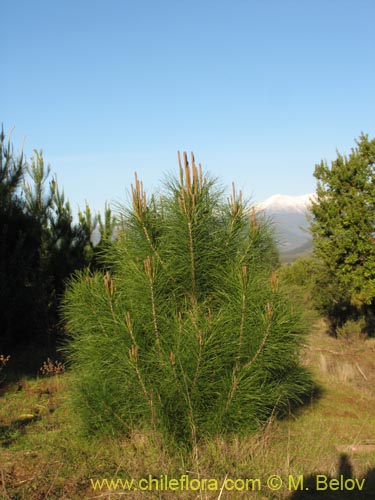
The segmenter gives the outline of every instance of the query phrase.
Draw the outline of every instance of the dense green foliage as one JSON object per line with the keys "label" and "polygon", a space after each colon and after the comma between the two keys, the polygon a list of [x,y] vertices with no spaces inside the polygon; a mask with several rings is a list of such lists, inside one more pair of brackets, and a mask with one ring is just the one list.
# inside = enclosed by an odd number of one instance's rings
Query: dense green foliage
{"label": "dense green foliage", "polygon": [[308,307],[313,308],[314,298],[318,276],[320,275],[322,264],[314,255],[307,255],[294,260],[293,262],[282,265],[278,270],[280,284],[285,286],[286,292],[292,296],[294,301],[299,301],[301,306],[307,305]]}
{"label": "dense green foliage", "polygon": [[[80,214],[80,223],[74,223],[71,208],[55,178],[50,179],[50,167],[45,167],[42,152],[34,151],[34,155],[28,164],[22,154],[16,155],[12,146],[2,129],[0,139],[0,339],[0,354],[11,354],[11,362],[22,352],[29,353],[31,343],[42,358],[54,352],[61,330],[58,311],[65,287],[65,282],[72,272],[87,265],[96,265],[100,245],[95,249],[91,242],[91,236],[97,224],[106,242],[110,239],[109,233],[113,228],[113,218],[107,208],[105,221],[91,216],[88,206],[84,215]],[[39,368],[40,359],[30,360],[30,369]]]}
{"label": "dense green foliage", "polygon": [[38,324],[41,319],[41,311],[39,307],[37,283],[38,279],[39,255],[38,249],[41,229],[36,219],[24,210],[24,204],[21,198],[19,190],[24,174],[25,162],[22,155],[15,157],[13,148],[9,141],[5,143],[5,135],[2,129],[0,140],[0,280],[0,322],[1,326],[0,343],[0,353],[6,354],[12,346],[22,341],[27,341],[36,332]]}
{"label": "dense green foliage", "polygon": [[312,215],[311,228],[316,256],[323,262],[324,270],[319,277],[319,308],[329,319],[334,330],[348,320],[363,317],[367,320],[367,329],[372,334],[374,330],[375,281],[375,247],[374,243],[375,213],[375,140],[370,141],[366,135],[361,135],[348,158],[339,154],[330,167],[324,162],[316,166],[315,175],[317,182],[317,197],[311,208]]}
{"label": "dense green foliage", "polygon": [[132,205],[121,212],[122,227],[115,242],[105,251],[106,273],[85,271],[77,274],[68,287],[64,308],[70,339],[67,350],[74,377],[71,389],[72,401],[87,431],[127,432],[135,427],[149,426],[184,442],[196,443],[199,437],[227,431],[252,431],[272,415],[285,413],[311,390],[310,376],[298,365],[298,349],[303,330],[299,318],[279,289],[277,276],[273,270],[276,264],[274,239],[266,222],[249,210],[234,189],[231,197],[226,203],[215,181],[203,175],[192,158],[191,168],[184,156],[184,165],[180,164],[180,178],[168,178],[162,196],[148,198],[137,178],[132,190]]}

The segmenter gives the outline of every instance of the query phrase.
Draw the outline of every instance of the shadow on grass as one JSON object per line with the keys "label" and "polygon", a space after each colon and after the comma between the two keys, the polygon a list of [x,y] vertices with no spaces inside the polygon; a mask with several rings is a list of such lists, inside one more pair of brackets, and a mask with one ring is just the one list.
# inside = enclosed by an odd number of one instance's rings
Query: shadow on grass
{"label": "shadow on grass", "polygon": [[[298,401],[289,402],[288,406],[281,409],[277,409],[275,412],[276,420],[282,421],[290,419],[291,417],[296,418],[304,414],[303,413],[307,410],[314,407],[325,394],[326,392],[325,388],[321,385],[317,383],[312,379],[310,384],[312,384],[311,389],[301,396]],[[268,425],[268,420],[265,424]]]}
{"label": "shadow on grass", "polygon": [[17,440],[18,437],[25,432],[27,426],[31,423],[41,418],[37,415],[29,414],[25,414],[14,420],[8,424],[0,424],[0,447],[8,447]]}
{"label": "shadow on grass", "polygon": [[366,475],[362,477],[356,477],[353,473],[351,462],[346,454],[341,454],[336,478],[323,473],[312,474],[304,478],[303,484],[303,488],[292,493],[287,500],[375,500],[375,468],[369,469]]}

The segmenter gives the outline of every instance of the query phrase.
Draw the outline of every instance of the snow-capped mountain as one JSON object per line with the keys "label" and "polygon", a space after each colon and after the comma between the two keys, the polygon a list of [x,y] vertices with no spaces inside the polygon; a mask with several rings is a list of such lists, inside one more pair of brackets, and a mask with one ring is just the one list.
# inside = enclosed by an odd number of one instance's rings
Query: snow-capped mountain
{"label": "snow-capped mountain", "polygon": [[308,208],[315,195],[315,193],[297,196],[292,196],[277,194],[272,196],[256,206],[258,210],[264,211],[267,217],[271,219],[276,231],[276,236],[279,243],[279,248],[281,252],[286,252],[294,250],[301,246],[305,246],[312,239],[307,230],[309,225],[307,218]]}
{"label": "snow-capped mountain", "polygon": [[288,195],[276,194],[270,197],[263,202],[257,205],[259,209],[264,210],[275,212],[284,211],[291,211],[296,212],[305,213],[307,209],[311,202],[311,199],[315,198],[315,193],[310,193],[312,194],[308,194],[297,196],[290,196]]}

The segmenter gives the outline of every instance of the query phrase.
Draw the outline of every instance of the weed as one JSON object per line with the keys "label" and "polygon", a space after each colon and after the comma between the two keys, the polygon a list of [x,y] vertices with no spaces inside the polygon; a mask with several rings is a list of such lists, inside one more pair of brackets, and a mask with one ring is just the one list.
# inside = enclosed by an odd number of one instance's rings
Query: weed
{"label": "weed", "polygon": [[63,363],[62,363],[58,361],[53,361],[49,358],[47,358],[47,360],[43,362],[43,364],[39,370],[42,375],[49,376],[55,376],[64,373],[65,369]]}
{"label": "weed", "polygon": [[[9,361],[10,359],[10,355],[5,356],[5,355],[0,354],[0,373],[2,372]],[[4,380],[4,378],[0,378],[0,385]]]}

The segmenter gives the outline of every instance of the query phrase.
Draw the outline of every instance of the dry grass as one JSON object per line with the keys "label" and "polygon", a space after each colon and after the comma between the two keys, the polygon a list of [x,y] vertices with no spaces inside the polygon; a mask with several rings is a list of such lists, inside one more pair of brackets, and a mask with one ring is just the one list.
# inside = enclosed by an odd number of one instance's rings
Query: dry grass
{"label": "dry grass", "polygon": [[[296,477],[302,473],[306,477],[319,473],[336,477],[342,454],[346,454],[346,464],[353,468],[353,477],[362,478],[375,468],[375,339],[337,340],[326,335],[324,324],[320,322],[315,327],[301,353],[303,363],[310,367],[321,389],[320,397],[283,421],[271,420],[262,433],[249,437],[224,437],[200,443],[194,454],[181,450],[167,449],[161,438],[146,432],[136,431],[123,440],[90,441],[80,437],[71,412],[64,401],[64,389],[69,373],[37,380],[24,380],[7,388],[0,397],[0,498],[36,500],[49,499],[130,498],[134,500],[152,498],[166,499],[173,498],[194,500],[251,498],[258,499],[308,499],[307,493],[293,493],[284,485],[278,492],[271,492],[265,484],[269,475],[278,473],[285,481],[290,474]],[[145,478],[151,475],[156,478],[166,474],[171,478],[177,478],[186,473],[192,478],[217,478],[220,487],[224,478],[259,478],[264,486],[260,492],[245,492],[220,490],[213,492],[124,492],[94,491],[90,485],[90,478]],[[323,496],[318,494],[310,498],[323,499],[357,498],[353,492],[352,496]],[[361,498],[373,499],[370,494]]]}

